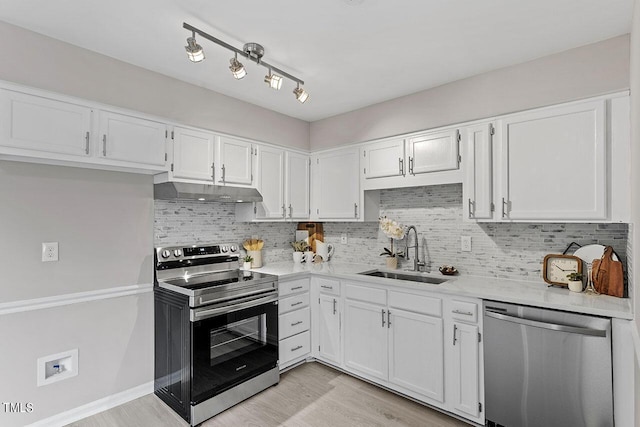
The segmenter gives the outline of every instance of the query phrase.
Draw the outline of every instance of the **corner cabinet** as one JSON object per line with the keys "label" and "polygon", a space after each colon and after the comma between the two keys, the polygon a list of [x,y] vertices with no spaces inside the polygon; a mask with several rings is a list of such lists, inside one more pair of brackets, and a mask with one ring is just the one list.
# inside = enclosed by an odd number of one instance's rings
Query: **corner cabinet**
{"label": "corner cabinet", "polygon": [[312,170],[311,219],[321,221],[373,221],[378,219],[379,209],[379,192],[364,192],[360,185],[359,160],[359,148],[348,148],[332,150],[313,155],[311,163]]}

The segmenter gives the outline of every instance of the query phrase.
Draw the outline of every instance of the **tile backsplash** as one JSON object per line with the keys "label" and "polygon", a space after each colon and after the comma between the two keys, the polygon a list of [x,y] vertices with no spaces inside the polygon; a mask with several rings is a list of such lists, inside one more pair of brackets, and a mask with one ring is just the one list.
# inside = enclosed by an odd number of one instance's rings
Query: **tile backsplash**
{"label": "tile backsplash", "polygon": [[[532,280],[541,278],[541,262],[546,253],[562,253],[569,244],[574,241],[582,245],[596,243],[612,246],[625,263],[625,272],[629,238],[628,224],[518,223],[484,223],[462,222],[462,184],[381,190],[381,214],[394,219],[405,225],[415,225],[420,235],[420,259],[426,259],[427,269],[435,273],[442,264],[454,264],[462,274],[526,280]],[[235,204],[155,200],[155,246],[196,242],[239,242],[254,236],[265,240],[263,259],[265,263],[292,259],[290,243],[294,238],[297,223],[251,223],[235,222]],[[334,260],[385,266],[384,257],[379,256],[384,247],[389,247],[389,240],[379,229],[377,222],[369,223],[323,223],[325,241],[335,246]],[[472,240],[472,252],[461,252],[461,236],[470,236]],[[401,268],[413,266],[413,249],[410,262],[400,259]],[[341,236],[347,234],[348,244],[340,244]],[[404,241],[396,242],[394,248],[404,248]]]}

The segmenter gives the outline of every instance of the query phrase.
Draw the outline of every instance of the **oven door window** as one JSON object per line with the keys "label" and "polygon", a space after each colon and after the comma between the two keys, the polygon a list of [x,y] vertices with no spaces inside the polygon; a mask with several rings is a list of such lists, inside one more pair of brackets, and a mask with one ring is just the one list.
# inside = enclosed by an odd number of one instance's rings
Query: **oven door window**
{"label": "oven door window", "polygon": [[266,304],[218,316],[192,323],[193,350],[192,403],[196,404],[277,366],[278,352],[277,305],[272,302]]}

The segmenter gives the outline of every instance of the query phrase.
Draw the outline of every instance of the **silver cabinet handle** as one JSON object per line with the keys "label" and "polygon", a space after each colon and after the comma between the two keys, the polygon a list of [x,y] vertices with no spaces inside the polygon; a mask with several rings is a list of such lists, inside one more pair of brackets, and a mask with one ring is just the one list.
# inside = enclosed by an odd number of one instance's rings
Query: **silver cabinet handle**
{"label": "silver cabinet handle", "polygon": [[457,325],[454,324],[453,327],[453,345],[455,346],[457,340],[456,337]]}
{"label": "silver cabinet handle", "polygon": [[211,166],[212,171],[212,175],[211,175],[213,183],[215,183],[215,162],[213,162]]}
{"label": "silver cabinet handle", "polygon": [[107,137],[105,133],[103,136],[103,156],[106,157],[106,141]]}
{"label": "silver cabinet handle", "polygon": [[299,305],[303,303],[303,301],[300,301],[298,302],[293,303],[289,306],[293,307]]}
{"label": "silver cabinet handle", "polygon": [[[508,207],[508,200],[507,202],[503,196],[502,201],[502,216],[504,219],[507,215]],[[506,206],[506,210],[505,208]]]}
{"label": "silver cabinet handle", "polygon": [[85,137],[86,144],[85,148],[85,152],[88,156],[90,147],[89,148],[90,142],[90,133],[91,132],[87,131]]}
{"label": "silver cabinet handle", "polygon": [[572,333],[602,337],[606,337],[608,331],[587,328],[563,325],[538,321],[512,316],[510,315],[497,313],[489,311],[485,311],[485,315],[492,318],[519,324],[562,332]]}
{"label": "silver cabinet handle", "polygon": [[292,352],[294,352],[303,348],[303,347],[304,346],[301,345],[297,346],[291,349]]}
{"label": "silver cabinet handle", "polygon": [[292,218],[292,206],[290,203],[289,208],[289,217]]}
{"label": "silver cabinet handle", "polygon": [[225,183],[226,175],[225,165],[223,164],[221,169],[222,171],[222,177],[220,181],[221,182],[224,184]]}
{"label": "silver cabinet handle", "polygon": [[382,326],[384,329],[385,325],[385,310],[383,309],[382,308],[381,313]]}
{"label": "silver cabinet handle", "polygon": [[415,175],[414,170],[414,161],[413,157],[410,156],[409,159],[409,174],[414,175]]}
{"label": "silver cabinet handle", "polygon": [[404,160],[403,158],[399,158],[399,175],[404,176]]}
{"label": "silver cabinet handle", "polygon": [[296,326],[303,323],[303,321],[296,321],[298,322],[291,323],[292,328],[294,326]]}
{"label": "silver cabinet handle", "polygon": [[473,218],[475,214],[474,210],[475,206],[475,202],[472,201],[470,197],[468,200],[468,209],[469,211],[468,216],[469,218]]}
{"label": "silver cabinet handle", "polygon": [[292,291],[296,290],[301,289],[304,287],[302,286],[295,286],[297,287],[292,287],[291,290]]}
{"label": "silver cabinet handle", "polygon": [[391,324],[391,322],[390,317],[391,313],[389,309],[387,312],[387,328],[390,328]]}
{"label": "silver cabinet handle", "polygon": [[321,284],[321,288],[326,289],[333,290],[333,287],[332,286],[322,285]]}
{"label": "silver cabinet handle", "polygon": [[333,302],[333,315],[337,314],[336,313],[336,305],[337,301],[334,297]]}
{"label": "silver cabinet handle", "polygon": [[358,218],[358,204],[356,203],[354,203],[354,214],[355,218]]}
{"label": "silver cabinet handle", "polygon": [[454,313],[469,316],[473,316],[473,313],[471,312],[465,312],[457,310],[453,310],[452,313]]}

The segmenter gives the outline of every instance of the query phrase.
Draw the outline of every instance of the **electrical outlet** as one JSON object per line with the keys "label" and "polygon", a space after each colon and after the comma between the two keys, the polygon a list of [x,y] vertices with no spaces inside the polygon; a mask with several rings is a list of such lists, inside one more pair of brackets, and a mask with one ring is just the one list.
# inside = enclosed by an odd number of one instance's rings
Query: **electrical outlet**
{"label": "electrical outlet", "polygon": [[42,262],[49,262],[58,261],[58,242],[43,242],[42,245]]}
{"label": "electrical outlet", "polygon": [[342,233],[341,236],[341,244],[347,244],[348,242],[348,240],[347,233]]}
{"label": "electrical outlet", "polygon": [[471,236],[461,236],[461,251],[466,252],[471,252]]}

